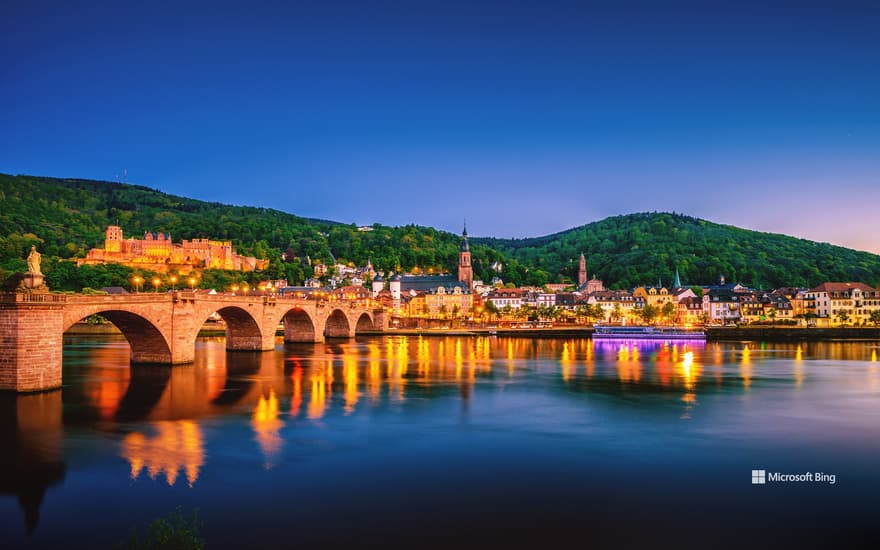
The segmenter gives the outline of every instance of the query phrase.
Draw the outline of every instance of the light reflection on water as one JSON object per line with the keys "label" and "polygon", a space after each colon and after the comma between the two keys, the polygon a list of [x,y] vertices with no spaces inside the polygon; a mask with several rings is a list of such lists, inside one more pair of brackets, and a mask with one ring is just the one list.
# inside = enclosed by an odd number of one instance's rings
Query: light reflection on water
{"label": "light reflection on water", "polygon": [[[89,529],[90,519],[73,508],[59,515],[57,507],[88,492],[112,515],[123,506],[145,521],[182,502],[201,507],[214,522],[207,529],[216,540],[245,542],[230,530],[224,499],[246,501],[245,488],[315,490],[316,470],[330,475],[320,497],[313,495],[314,512],[301,510],[303,524],[325,521],[317,511],[333,509],[336,518],[356,511],[338,499],[373,482],[357,473],[363,468],[388,485],[368,502],[382,509],[415,483],[430,492],[475,491],[481,496],[470,504],[457,501],[462,514],[490,505],[503,510],[513,502],[538,514],[549,530],[570,508],[546,518],[536,510],[579,501],[577,490],[628,495],[636,512],[659,498],[644,488],[663,483],[645,473],[656,467],[673,477],[700,470],[718,474],[713,490],[720,484],[735,506],[744,489],[735,476],[771,461],[779,466],[839,468],[840,479],[859,478],[859,486],[838,486],[836,494],[861,503],[878,484],[864,457],[880,455],[880,384],[876,343],[804,343],[788,344],[622,341],[618,340],[394,337],[313,345],[279,343],[275,353],[225,352],[223,338],[200,339],[194,366],[128,368],[128,346],[118,338],[70,338],[65,349],[64,390],[47,394],[4,398],[4,456],[2,492],[19,497],[17,517],[0,514],[4,535],[50,547],[71,531]],[[106,532],[99,544],[112,544],[131,527],[130,517]],[[276,527],[260,524],[264,543],[283,535]],[[422,516],[406,508],[399,512],[415,525]],[[354,522],[353,530],[369,534],[370,527]],[[512,489],[534,501],[510,499]],[[565,474],[559,487],[550,480]]]}

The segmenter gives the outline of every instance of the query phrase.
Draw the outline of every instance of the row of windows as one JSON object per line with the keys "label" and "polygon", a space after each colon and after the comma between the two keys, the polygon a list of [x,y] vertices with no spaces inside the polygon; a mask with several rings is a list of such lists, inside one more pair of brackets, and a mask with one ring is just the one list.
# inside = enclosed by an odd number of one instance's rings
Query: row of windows
{"label": "row of windows", "polygon": [[852,310],[846,310],[842,309],[840,310],[832,310],[831,313],[833,315],[840,313],[845,313],[859,315],[869,315],[873,311],[859,309],[854,311]]}

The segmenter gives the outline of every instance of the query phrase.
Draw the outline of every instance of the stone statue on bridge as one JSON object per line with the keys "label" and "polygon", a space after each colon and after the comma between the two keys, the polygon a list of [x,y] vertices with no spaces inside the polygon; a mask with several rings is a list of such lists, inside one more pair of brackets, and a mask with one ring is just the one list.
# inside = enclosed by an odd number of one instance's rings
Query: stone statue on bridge
{"label": "stone statue on bridge", "polygon": [[0,287],[0,292],[8,292],[34,294],[43,294],[49,292],[48,288],[45,283],[45,278],[41,271],[41,255],[37,250],[33,245],[27,258],[27,272],[23,273],[13,273]]}
{"label": "stone statue on bridge", "polygon": [[41,265],[41,254],[37,252],[36,247],[32,245],[30,252],[27,258],[28,273],[39,275],[42,275],[40,267]]}

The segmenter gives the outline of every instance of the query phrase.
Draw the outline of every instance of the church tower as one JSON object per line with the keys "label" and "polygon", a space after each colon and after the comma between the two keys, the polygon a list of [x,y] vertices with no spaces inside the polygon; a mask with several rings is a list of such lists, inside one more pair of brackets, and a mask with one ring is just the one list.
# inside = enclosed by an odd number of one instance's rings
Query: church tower
{"label": "church tower", "polygon": [[473,291],[473,272],[471,262],[471,254],[469,248],[468,237],[465,223],[465,225],[462,236],[462,240],[460,250],[458,268],[458,280],[461,282],[466,284],[469,291]]}
{"label": "church tower", "polygon": [[587,276],[585,256],[582,252],[579,260],[578,283],[578,288],[584,286],[587,281]]}

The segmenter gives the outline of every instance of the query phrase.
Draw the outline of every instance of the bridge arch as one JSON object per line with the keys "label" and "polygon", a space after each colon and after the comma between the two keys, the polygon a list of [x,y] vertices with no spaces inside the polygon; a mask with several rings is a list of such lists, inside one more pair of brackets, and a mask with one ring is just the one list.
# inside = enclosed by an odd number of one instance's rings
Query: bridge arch
{"label": "bridge arch", "polygon": [[367,312],[364,312],[359,315],[355,324],[355,334],[364,331],[371,331],[375,329],[374,321],[371,315]]}
{"label": "bridge arch", "polygon": [[341,309],[334,309],[327,318],[325,324],[324,336],[331,338],[347,338],[351,336],[351,328],[348,317],[346,315]]}
{"label": "bridge arch", "polygon": [[[263,332],[260,324],[248,310],[238,306],[227,306],[216,310],[217,314],[222,318],[226,326],[226,350],[263,350]],[[204,323],[214,311],[203,318],[196,328],[196,336]]]}
{"label": "bridge arch", "polygon": [[299,307],[294,307],[285,313],[282,318],[282,322],[284,326],[284,342],[316,342],[318,333],[315,322],[309,314],[303,309]]}
{"label": "bridge arch", "polygon": [[169,339],[159,326],[139,314],[129,311],[117,309],[97,309],[92,311],[84,312],[84,314],[77,313],[69,317],[64,324],[63,328],[65,332],[78,322],[92,315],[99,315],[117,327],[129,343],[131,364],[172,364],[172,353]]}

